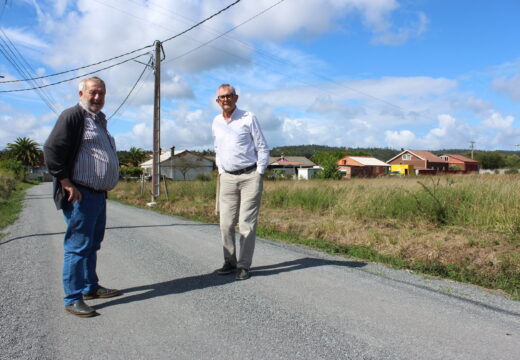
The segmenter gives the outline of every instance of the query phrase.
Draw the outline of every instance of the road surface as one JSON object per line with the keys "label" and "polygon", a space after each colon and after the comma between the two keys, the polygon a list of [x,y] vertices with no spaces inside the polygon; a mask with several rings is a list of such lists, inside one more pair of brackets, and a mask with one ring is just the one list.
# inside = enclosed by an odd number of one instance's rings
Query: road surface
{"label": "road surface", "polygon": [[103,286],[123,289],[124,295],[116,298],[88,301],[101,314],[93,318],[78,318],[64,312],[61,283],[62,247],[64,224],[62,213],[55,210],[51,197],[51,184],[45,183],[29,189],[21,218],[6,230],[8,234],[0,240],[0,359],[314,359],[520,359],[520,303],[472,286],[428,278],[374,264],[325,255],[314,251],[261,239],[257,243],[251,278],[245,281],[235,281],[233,276],[218,276],[212,272],[222,265],[222,252],[217,225],[190,222],[109,201],[107,231],[98,259],[98,272]]}

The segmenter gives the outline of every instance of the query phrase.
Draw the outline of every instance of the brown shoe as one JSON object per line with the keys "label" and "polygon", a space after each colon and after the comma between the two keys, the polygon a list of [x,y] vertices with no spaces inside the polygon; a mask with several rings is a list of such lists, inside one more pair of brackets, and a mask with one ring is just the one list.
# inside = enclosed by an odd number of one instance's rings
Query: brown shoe
{"label": "brown shoe", "polygon": [[110,289],[99,286],[97,290],[93,292],[88,294],[84,294],[83,297],[84,300],[90,300],[98,298],[109,298],[121,295],[122,293],[118,290],[114,289]]}
{"label": "brown shoe", "polygon": [[73,315],[80,317],[91,317],[97,315],[97,312],[91,307],[86,304],[85,304],[83,300],[78,300],[72,305],[65,306],[65,311]]}

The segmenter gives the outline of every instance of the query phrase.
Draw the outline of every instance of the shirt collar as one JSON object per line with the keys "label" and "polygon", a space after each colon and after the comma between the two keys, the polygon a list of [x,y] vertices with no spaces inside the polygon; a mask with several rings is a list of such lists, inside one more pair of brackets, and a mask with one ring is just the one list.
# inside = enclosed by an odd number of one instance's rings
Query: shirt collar
{"label": "shirt collar", "polygon": [[231,115],[229,122],[227,121],[226,120],[224,116],[223,112],[220,114],[223,120],[224,121],[228,123],[229,123],[236,119],[235,115],[236,115],[238,111],[238,107],[236,105]]}
{"label": "shirt collar", "polygon": [[88,107],[80,101],[79,104],[83,110],[84,110],[95,120],[101,120],[101,121],[105,120],[105,116],[103,112],[94,113],[88,109]]}

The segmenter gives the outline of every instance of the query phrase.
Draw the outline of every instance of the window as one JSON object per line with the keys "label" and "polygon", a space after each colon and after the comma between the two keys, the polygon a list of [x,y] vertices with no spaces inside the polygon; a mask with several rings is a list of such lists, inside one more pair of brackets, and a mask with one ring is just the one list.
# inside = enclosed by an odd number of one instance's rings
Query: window
{"label": "window", "polygon": [[411,160],[411,154],[405,154],[403,155],[402,156],[402,160]]}

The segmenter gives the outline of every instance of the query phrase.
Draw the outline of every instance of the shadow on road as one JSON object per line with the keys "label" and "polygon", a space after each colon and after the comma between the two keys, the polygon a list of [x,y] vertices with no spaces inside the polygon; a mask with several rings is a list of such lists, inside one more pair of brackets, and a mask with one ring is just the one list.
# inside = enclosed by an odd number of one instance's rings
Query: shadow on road
{"label": "shadow on road", "polygon": [[0,241],[0,246],[16,240],[18,240],[33,237],[38,237],[58,235],[63,235],[66,233],[64,232],[57,232],[53,233],[46,233],[34,234],[26,235],[8,239],[4,241]]}
{"label": "shadow on road", "polygon": [[[121,226],[110,227],[106,227],[106,231],[124,229],[147,228],[161,227],[184,226],[217,226],[214,224],[209,224],[205,223],[197,224],[190,223],[182,224],[177,224],[173,223],[173,224],[146,225]],[[66,232],[56,232],[54,233],[45,233],[33,234],[25,235],[4,240],[5,241],[0,241],[0,245],[3,245],[13,241],[33,237],[40,237],[58,235],[64,235]]]}
{"label": "shadow on road", "polygon": [[[110,306],[124,304],[137,301],[141,301],[157,297],[171,295],[212,287],[224,285],[235,281],[234,275],[221,276],[213,272],[211,273],[186,277],[153,284],[134,287],[120,290],[124,293],[122,297],[99,304],[94,305],[94,308],[99,309]],[[251,268],[253,277],[260,276],[268,276],[278,274],[284,272],[293,271],[312,267],[332,265],[358,268],[367,265],[363,262],[351,261],[334,261],[308,257],[290,261],[284,262],[277,264],[255,267]]]}
{"label": "shadow on road", "polygon": [[147,225],[141,225],[123,226],[107,227],[106,230],[128,229],[141,228],[146,228],[163,227],[184,226],[196,226],[194,227],[203,226],[216,226],[219,224],[203,223],[171,223],[173,224],[169,224]]}

